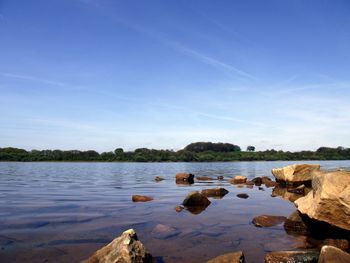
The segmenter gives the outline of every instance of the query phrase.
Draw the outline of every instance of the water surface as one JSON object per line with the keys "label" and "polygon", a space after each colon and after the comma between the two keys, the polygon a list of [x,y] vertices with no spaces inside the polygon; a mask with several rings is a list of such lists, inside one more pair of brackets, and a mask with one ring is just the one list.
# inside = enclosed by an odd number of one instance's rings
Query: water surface
{"label": "water surface", "polygon": [[[176,185],[174,179],[177,172],[189,172],[199,176],[217,177],[222,174],[227,179],[236,175],[244,175],[251,179],[257,176],[271,176],[271,169],[291,164],[290,162],[241,162],[219,163],[12,163],[2,162],[0,166],[0,262],[78,262],[86,258],[99,248],[109,242],[126,229],[134,228],[149,251],[161,262],[203,262],[220,254],[243,249],[248,262],[262,262],[266,252],[284,249],[301,249],[307,246],[304,236],[289,236],[281,225],[269,228],[257,228],[250,222],[254,216],[265,214],[288,216],[295,211],[294,204],[279,197],[271,198],[272,188],[264,188],[264,192],[258,189],[240,188],[225,181],[197,182],[190,186]],[[211,205],[201,213],[196,215],[184,210],[179,213],[175,211],[176,205],[180,204],[189,192],[217,186],[226,188],[230,192],[222,199],[211,199]],[[324,169],[350,168],[350,161],[323,161],[310,163],[320,163]],[[152,195],[156,200],[146,203],[133,203],[130,198],[133,194]],[[168,235],[161,235],[153,230],[159,223],[175,229]],[[249,199],[240,199],[235,196],[239,193],[248,193]],[[165,180],[157,183],[153,180],[155,176],[163,176]]]}

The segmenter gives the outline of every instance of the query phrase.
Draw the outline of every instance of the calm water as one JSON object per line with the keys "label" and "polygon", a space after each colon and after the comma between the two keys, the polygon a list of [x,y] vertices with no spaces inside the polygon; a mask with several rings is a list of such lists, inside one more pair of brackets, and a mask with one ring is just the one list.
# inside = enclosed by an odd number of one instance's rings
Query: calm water
{"label": "calm water", "polygon": [[[224,181],[203,182],[188,186],[179,186],[175,184],[174,175],[179,172],[188,172],[215,177],[221,174],[227,178],[237,175],[244,175],[251,179],[257,176],[271,176],[271,169],[291,164],[287,162],[236,162],[234,163],[0,163],[0,262],[78,262],[86,258],[99,248],[113,239],[126,229],[133,228],[152,255],[157,257],[159,262],[203,262],[220,254],[243,249],[248,262],[262,262],[266,252],[284,249],[297,249],[306,247],[305,237],[287,235],[282,225],[269,228],[257,228],[250,223],[254,216],[265,214],[288,216],[295,210],[294,204],[279,197],[271,198],[271,187],[261,191],[256,188],[239,188]],[[181,203],[189,192],[217,186],[223,187],[231,192],[222,199],[211,199],[211,205],[202,213],[195,215],[186,210],[179,213],[175,212],[175,206]],[[350,161],[328,161],[320,163],[322,168],[329,169],[341,167],[350,168]],[[133,203],[130,197],[134,194],[152,195],[156,200],[146,203]],[[170,235],[161,235],[153,230],[158,223],[174,228]],[[246,199],[240,199],[235,196],[239,193],[247,193],[250,197]],[[165,177],[165,181],[157,183],[153,180],[156,175]]]}

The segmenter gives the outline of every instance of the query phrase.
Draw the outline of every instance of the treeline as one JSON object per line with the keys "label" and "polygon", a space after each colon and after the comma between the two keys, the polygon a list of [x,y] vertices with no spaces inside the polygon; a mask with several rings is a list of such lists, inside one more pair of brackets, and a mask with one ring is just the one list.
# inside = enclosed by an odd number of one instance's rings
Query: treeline
{"label": "treeline", "polygon": [[117,148],[115,151],[99,153],[92,150],[86,151],[72,150],[68,151],[56,150],[34,150],[28,151],[21,149],[9,147],[5,148],[0,148],[0,161],[92,161],[115,162],[206,162],[245,161],[265,161],[290,160],[294,161],[301,160],[350,160],[350,148],[339,147],[335,148],[321,147],[315,151],[304,151],[296,152],[269,150],[254,152],[254,146],[248,146],[247,151],[242,151],[240,147],[234,144],[222,143],[213,143],[200,142],[193,143],[178,151],[168,150],[159,150],[143,148],[136,149],[135,151],[125,151],[121,148]]}

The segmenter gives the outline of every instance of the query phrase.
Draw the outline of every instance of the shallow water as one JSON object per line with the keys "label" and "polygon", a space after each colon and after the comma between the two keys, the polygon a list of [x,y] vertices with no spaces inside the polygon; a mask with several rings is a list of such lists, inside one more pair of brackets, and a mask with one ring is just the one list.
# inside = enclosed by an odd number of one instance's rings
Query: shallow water
{"label": "shallow water", "polygon": [[[179,172],[190,172],[199,176],[203,175],[214,177],[221,175],[228,179],[235,175],[244,175],[251,179],[257,176],[271,176],[271,169],[291,164],[291,162],[242,162],[220,163],[10,163],[2,162],[0,166],[0,262],[78,262],[86,258],[99,248],[113,239],[126,229],[134,228],[140,239],[158,262],[202,262],[224,253],[243,249],[248,262],[263,262],[264,254],[270,251],[310,247],[305,237],[288,235],[282,225],[266,228],[258,228],[251,224],[252,217],[263,214],[289,216],[295,209],[294,204],[279,197],[271,197],[272,188],[265,188],[263,192],[257,188],[240,188],[225,181],[197,182],[191,186],[175,185],[175,174]],[[213,203],[197,216],[185,210],[179,213],[175,211],[176,205],[180,204],[189,192],[218,186],[226,188],[230,192],[222,199],[209,198]],[[322,161],[306,163],[320,163],[323,169],[350,168],[350,161]],[[134,194],[149,195],[155,197],[155,201],[144,203],[133,203],[130,198]],[[169,235],[159,234],[153,230],[158,223],[175,228]],[[240,199],[235,196],[239,193],[248,193],[249,199]],[[153,180],[155,176],[163,176],[165,180],[157,183]]]}

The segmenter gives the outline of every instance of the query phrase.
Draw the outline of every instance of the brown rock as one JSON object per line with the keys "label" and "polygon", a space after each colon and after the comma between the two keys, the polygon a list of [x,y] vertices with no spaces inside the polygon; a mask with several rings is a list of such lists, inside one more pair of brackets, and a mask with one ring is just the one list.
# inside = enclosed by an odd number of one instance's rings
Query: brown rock
{"label": "brown rock", "polygon": [[177,174],[176,175],[176,183],[179,184],[183,183],[192,184],[194,183],[194,175],[189,173],[179,173]]}
{"label": "brown rock", "polygon": [[320,172],[314,173],[312,183],[313,191],[309,193],[304,197],[297,199],[295,203],[298,209],[302,214],[306,214],[310,218],[316,220],[325,222],[332,225],[350,231],[350,172],[342,171],[336,171],[334,172]]}
{"label": "brown rock", "polygon": [[154,199],[151,197],[140,195],[133,195],[132,197],[132,201],[135,202],[146,202],[151,201]]}
{"label": "brown rock", "polygon": [[263,182],[262,183],[262,178],[261,177],[257,177],[253,179],[252,178],[252,182],[257,186],[261,186]]}
{"label": "brown rock", "polygon": [[164,180],[164,178],[159,176],[156,176],[154,180],[158,182],[160,182],[160,181]]}
{"label": "brown rock", "polygon": [[230,183],[233,184],[245,184],[247,180],[247,177],[238,175],[239,176],[236,176],[230,180]]}
{"label": "brown rock", "polygon": [[261,181],[263,185],[264,183],[266,187],[271,187],[278,186],[278,183],[274,181],[270,180],[272,179],[266,176],[262,176],[264,177],[261,177]]}
{"label": "brown rock", "polygon": [[295,165],[290,165],[282,168],[272,169],[272,173],[275,177],[277,182],[283,182],[288,185],[299,185],[312,180],[312,173],[320,170],[320,165],[316,164],[293,164]]}
{"label": "brown rock", "polygon": [[338,248],[331,246],[323,246],[321,250],[318,263],[349,263],[350,261],[350,254],[347,253]]}
{"label": "brown rock", "polygon": [[300,195],[304,195],[305,191],[305,185],[303,184],[295,188],[288,188],[287,191],[292,193]]}
{"label": "brown rock", "polygon": [[316,263],[318,262],[319,254],[317,251],[311,251],[305,250],[307,251],[283,251],[273,252],[266,254],[265,259],[265,263]]}
{"label": "brown rock", "polygon": [[252,181],[247,181],[246,184],[248,186],[254,186],[254,182]]}
{"label": "brown rock", "polygon": [[328,245],[331,246],[336,247],[342,250],[348,250],[350,247],[349,241],[345,239],[325,239],[324,241],[324,245]]}
{"label": "brown rock", "polygon": [[211,202],[210,202],[206,196],[198,192],[193,192],[189,194],[188,195],[183,202],[183,205],[186,207],[205,207],[209,206]]}
{"label": "brown rock", "polygon": [[224,176],[217,176],[217,179],[220,180],[224,180]]}
{"label": "brown rock", "polygon": [[201,194],[207,197],[222,197],[226,195],[226,194],[230,192],[224,188],[214,188],[210,189],[206,189],[202,190]]}
{"label": "brown rock", "polygon": [[244,255],[242,251],[237,251],[239,252],[234,252],[221,255],[206,262],[209,263],[243,263],[245,262]]}
{"label": "brown rock", "polygon": [[179,205],[175,207],[176,212],[181,212],[184,208],[185,207]]}
{"label": "brown rock", "polygon": [[309,234],[309,230],[307,226],[301,217],[298,211],[295,211],[288,217],[284,223],[284,228],[287,234],[291,234],[304,235]]}
{"label": "brown rock", "polygon": [[277,225],[283,223],[286,219],[286,217],[282,216],[264,215],[259,215],[261,216],[254,217],[252,222],[255,226],[260,227],[269,227]]}
{"label": "brown rock", "polygon": [[250,196],[249,195],[245,193],[241,193],[236,195],[238,198],[246,199]]}
{"label": "brown rock", "polygon": [[198,180],[203,181],[214,180],[214,179],[207,176],[199,176],[195,178]]}
{"label": "brown rock", "polygon": [[274,187],[272,191],[272,195],[273,197],[278,196],[286,200],[290,200],[288,201],[293,202],[302,197],[303,196],[298,194],[292,193],[287,191],[287,188],[280,187],[276,186],[278,187]]}
{"label": "brown rock", "polygon": [[89,263],[144,263],[152,263],[152,256],[147,251],[143,244],[139,241],[135,232],[132,228],[122,233],[122,235],[115,239],[110,243],[97,251],[89,258],[82,262]]}

